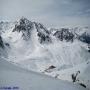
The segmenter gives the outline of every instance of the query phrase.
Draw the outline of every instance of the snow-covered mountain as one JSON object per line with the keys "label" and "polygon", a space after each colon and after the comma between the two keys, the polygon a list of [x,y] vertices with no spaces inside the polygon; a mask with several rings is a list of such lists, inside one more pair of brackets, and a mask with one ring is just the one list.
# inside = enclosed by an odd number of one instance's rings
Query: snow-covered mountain
{"label": "snow-covered mountain", "polygon": [[90,56],[90,28],[86,27],[78,28],[80,27],[70,28],[64,28],[56,29],[54,28],[48,29],[42,24],[37,22],[33,22],[23,17],[17,21],[13,22],[1,22],[0,25],[0,57],[5,58],[6,60],[16,64],[29,70],[31,70],[53,76],[53,77],[61,79],[70,81],[74,83],[78,83],[84,87],[85,87],[90,89],[90,77],[89,79],[90,72],[88,68],[89,68]]}

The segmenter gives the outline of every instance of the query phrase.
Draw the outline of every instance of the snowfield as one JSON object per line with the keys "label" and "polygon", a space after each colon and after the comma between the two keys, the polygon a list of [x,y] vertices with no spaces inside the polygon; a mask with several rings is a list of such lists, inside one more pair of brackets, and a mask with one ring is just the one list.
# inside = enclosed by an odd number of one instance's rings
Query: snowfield
{"label": "snowfield", "polygon": [[[87,90],[79,85],[75,85],[66,81],[59,80],[45,75],[36,73],[32,71],[29,71],[27,70],[14,65],[7,61],[1,58],[0,59],[0,88],[9,87],[14,88],[12,87],[17,87],[17,89],[15,90]],[[2,89],[0,90],[4,90],[6,89]]]}

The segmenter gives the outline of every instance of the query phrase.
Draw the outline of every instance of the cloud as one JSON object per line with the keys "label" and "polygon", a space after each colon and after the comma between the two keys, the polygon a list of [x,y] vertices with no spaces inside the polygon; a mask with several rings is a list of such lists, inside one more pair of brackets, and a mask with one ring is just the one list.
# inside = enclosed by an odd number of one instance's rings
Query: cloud
{"label": "cloud", "polygon": [[74,24],[72,25],[78,24],[76,25],[81,24],[89,24],[90,12],[90,0],[0,0],[0,18],[3,19],[13,20],[19,17],[24,16],[32,20],[36,20],[38,21],[52,26],[53,25],[65,25]]}

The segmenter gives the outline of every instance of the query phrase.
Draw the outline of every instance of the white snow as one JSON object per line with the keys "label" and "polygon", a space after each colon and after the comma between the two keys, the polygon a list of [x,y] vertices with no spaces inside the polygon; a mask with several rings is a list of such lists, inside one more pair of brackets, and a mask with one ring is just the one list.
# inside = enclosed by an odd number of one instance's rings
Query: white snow
{"label": "white snow", "polygon": [[9,62],[4,60],[5,59],[0,58],[0,88],[9,87],[14,88],[12,87],[17,87],[17,89],[15,90],[88,90],[84,88],[79,85],[75,85],[66,81],[58,80],[54,78],[40,74],[30,71],[24,69],[14,65]]}

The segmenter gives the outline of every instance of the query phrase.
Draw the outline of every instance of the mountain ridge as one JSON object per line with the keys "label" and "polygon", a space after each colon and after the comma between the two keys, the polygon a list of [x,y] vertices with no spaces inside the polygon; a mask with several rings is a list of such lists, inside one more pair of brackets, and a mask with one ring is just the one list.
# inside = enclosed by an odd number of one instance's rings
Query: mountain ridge
{"label": "mountain ridge", "polygon": [[[0,57],[6,58],[6,60],[18,65],[29,70],[34,70],[32,71],[43,73],[52,76],[52,77],[64,80],[67,80],[73,83],[74,83],[71,76],[74,75],[76,75],[78,71],[82,72],[86,72],[86,71],[89,66],[89,64],[84,64],[90,62],[90,35],[89,28],[78,28],[80,27],[74,28],[62,28],[56,29],[54,28],[48,29],[42,24],[37,22],[33,22],[23,17],[24,18],[20,18],[18,21],[12,22],[1,22],[0,25]],[[81,75],[79,79],[75,76],[74,78],[76,78],[75,83],[81,84],[88,88],[90,88],[89,86],[90,84],[89,79],[88,77],[86,81],[86,78],[90,73],[87,75],[84,73],[79,73],[79,75]],[[77,69],[75,68],[78,67]],[[83,67],[82,65],[83,63]],[[70,71],[71,69],[71,73]],[[63,70],[63,74],[62,72]],[[65,79],[64,77],[65,75]],[[85,75],[85,79],[84,77]],[[61,78],[62,77],[64,78]],[[77,81],[78,80],[80,81]]]}

